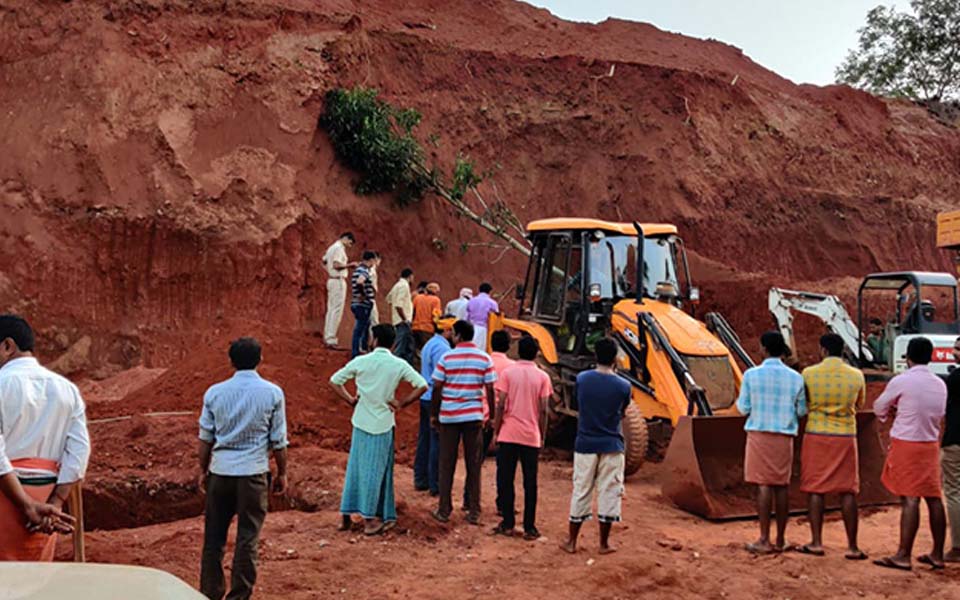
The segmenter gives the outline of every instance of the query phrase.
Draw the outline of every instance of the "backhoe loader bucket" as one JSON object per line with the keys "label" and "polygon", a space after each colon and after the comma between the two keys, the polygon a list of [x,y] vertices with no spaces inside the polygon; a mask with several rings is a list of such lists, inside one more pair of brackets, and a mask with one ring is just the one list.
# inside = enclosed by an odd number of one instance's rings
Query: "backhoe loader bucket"
{"label": "backhoe loader bucket", "polygon": [[[747,436],[743,429],[746,416],[711,416],[707,417],[681,417],[674,432],[663,466],[662,493],[682,509],[708,519],[715,520],[756,516],[755,501],[756,487],[743,482],[744,450]],[[859,502],[861,506],[888,504],[896,501],[880,482],[885,453],[880,443],[875,416],[870,411],[857,414],[860,487]],[[802,446],[802,423],[800,436],[795,443],[794,462],[790,490],[790,512],[804,512],[806,508],[806,495],[800,492],[800,450]],[[838,497],[830,495],[827,499],[827,508],[838,508]]]}

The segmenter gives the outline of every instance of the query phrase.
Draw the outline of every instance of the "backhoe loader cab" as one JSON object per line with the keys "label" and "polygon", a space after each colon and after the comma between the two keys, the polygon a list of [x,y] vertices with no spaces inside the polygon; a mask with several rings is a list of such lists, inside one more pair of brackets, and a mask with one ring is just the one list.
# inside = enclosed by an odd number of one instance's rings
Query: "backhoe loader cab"
{"label": "backhoe loader cab", "polygon": [[[879,318],[885,323],[882,338],[874,341],[874,348],[881,347],[880,362],[894,373],[900,373],[906,370],[906,350],[910,339],[921,336],[929,338],[934,344],[934,355],[931,370],[940,375],[946,375],[955,362],[952,353],[955,340],[960,334],[960,305],[958,301],[957,279],[949,273],[917,272],[896,272],[869,274],[861,284],[858,295],[858,328],[863,332],[869,318]],[[880,314],[866,314],[868,296],[877,296],[884,292],[887,296],[880,299],[882,303]],[[861,349],[860,363],[866,364],[863,354]]]}
{"label": "backhoe loader cab", "polygon": [[[664,302],[677,307],[691,306],[698,300],[699,291],[691,286],[685,251],[673,225],[643,225],[644,247],[639,248],[637,226],[586,219],[547,219],[531,223],[528,230],[533,249],[524,284],[518,287],[521,304],[520,318],[541,324],[554,335],[558,352],[569,355],[590,356],[594,342],[608,330],[614,306],[624,299],[646,299]],[[641,256],[644,263],[642,278],[637,266]]]}

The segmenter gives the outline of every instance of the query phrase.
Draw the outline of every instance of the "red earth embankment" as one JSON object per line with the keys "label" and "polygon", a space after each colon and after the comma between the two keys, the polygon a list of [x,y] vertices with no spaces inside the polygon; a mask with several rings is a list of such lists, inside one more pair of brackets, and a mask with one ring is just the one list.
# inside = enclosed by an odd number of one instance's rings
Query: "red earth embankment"
{"label": "red earth embankment", "polygon": [[402,210],[385,198],[358,198],[317,123],[323,93],[332,86],[362,84],[379,88],[388,100],[423,111],[422,136],[439,135],[435,158],[447,165],[459,151],[496,170],[497,190],[522,219],[562,215],[675,222],[695,255],[696,277],[706,288],[705,307],[728,312],[733,325],[752,337],[765,317],[765,288],[894,268],[946,268],[932,241],[934,213],[953,204],[960,177],[960,135],[910,104],[879,99],[847,88],[797,86],[752,62],[736,48],[662,32],[647,25],[615,21],[592,25],[566,23],[523,4],[506,0],[475,2],[284,1],[229,3],[218,8],[182,1],[49,3],[6,2],[0,13],[5,33],[0,43],[0,129],[6,150],[0,157],[0,305],[29,314],[41,329],[48,356],[76,349],[71,369],[100,376],[131,365],[168,366],[228,320],[247,319],[286,329],[316,327],[323,313],[326,280],[319,257],[340,230],[354,229],[362,245],[383,251],[385,282],[407,264],[443,284],[444,295],[487,278],[504,290],[522,276],[522,259],[513,255],[491,267],[500,250],[474,247],[464,254],[461,243],[486,237],[431,199]]}

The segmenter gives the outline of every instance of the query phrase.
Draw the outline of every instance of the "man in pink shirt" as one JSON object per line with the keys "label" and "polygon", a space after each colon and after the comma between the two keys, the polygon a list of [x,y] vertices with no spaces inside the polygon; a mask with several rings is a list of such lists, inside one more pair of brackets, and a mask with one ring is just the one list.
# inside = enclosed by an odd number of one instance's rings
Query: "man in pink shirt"
{"label": "man in pink shirt", "polygon": [[490,283],[482,283],[479,288],[479,294],[471,299],[467,304],[466,311],[466,319],[473,324],[475,333],[473,341],[481,350],[486,351],[487,347],[487,340],[489,316],[492,313],[499,313],[499,307],[497,302],[491,298],[490,293],[493,289]]}
{"label": "man in pink shirt", "polygon": [[537,540],[540,536],[535,524],[537,497],[537,473],[539,450],[543,445],[546,431],[547,402],[553,393],[550,377],[533,362],[538,354],[538,343],[531,337],[523,337],[518,343],[519,362],[506,368],[495,387],[498,394],[498,400],[495,421],[495,433],[498,444],[497,461],[497,476],[498,506],[502,519],[501,523],[494,529],[494,533],[512,536],[515,525],[514,503],[515,499],[514,483],[518,460],[522,467],[524,494],[524,540]]}
{"label": "man in pink shirt", "polygon": [[885,421],[891,413],[896,413],[890,433],[891,441],[881,479],[886,488],[901,499],[900,543],[897,554],[874,561],[877,565],[888,568],[910,570],[913,545],[919,526],[919,510],[920,498],[924,498],[928,507],[933,544],[933,552],[918,557],[918,561],[937,569],[944,569],[944,550],[946,530],[946,519],[942,498],[939,453],[940,425],[945,414],[947,394],[946,384],[928,368],[933,352],[933,344],[928,338],[918,337],[910,340],[907,350],[907,362],[909,369],[891,380],[884,391],[874,404],[874,412],[881,421]]}

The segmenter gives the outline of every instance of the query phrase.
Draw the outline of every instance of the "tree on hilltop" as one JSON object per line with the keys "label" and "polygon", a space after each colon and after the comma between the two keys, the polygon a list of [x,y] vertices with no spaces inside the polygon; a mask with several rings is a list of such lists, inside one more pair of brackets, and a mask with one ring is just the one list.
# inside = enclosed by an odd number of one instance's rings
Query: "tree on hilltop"
{"label": "tree on hilltop", "polygon": [[850,51],[844,62],[836,71],[837,80],[875,94],[906,98],[918,101],[942,101],[960,98],[960,0],[911,0],[909,12],[898,11],[893,7],[878,6],[868,13],[866,23],[859,31],[858,47]]}

